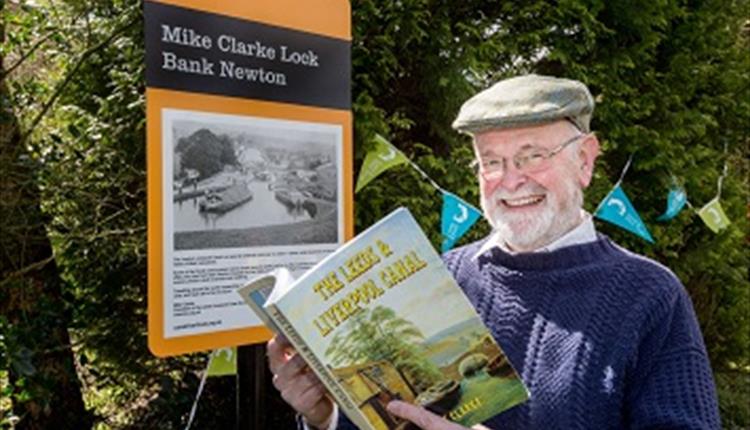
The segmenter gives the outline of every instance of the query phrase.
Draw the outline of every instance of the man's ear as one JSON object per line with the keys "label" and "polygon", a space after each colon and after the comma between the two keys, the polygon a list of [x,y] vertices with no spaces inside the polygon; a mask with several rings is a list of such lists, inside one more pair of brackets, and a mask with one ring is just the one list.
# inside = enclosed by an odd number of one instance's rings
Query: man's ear
{"label": "man's ear", "polygon": [[599,143],[595,134],[589,133],[579,145],[577,150],[578,176],[579,183],[582,188],[586,189],[592,180],[594,165],[595,161],[599,154]]}

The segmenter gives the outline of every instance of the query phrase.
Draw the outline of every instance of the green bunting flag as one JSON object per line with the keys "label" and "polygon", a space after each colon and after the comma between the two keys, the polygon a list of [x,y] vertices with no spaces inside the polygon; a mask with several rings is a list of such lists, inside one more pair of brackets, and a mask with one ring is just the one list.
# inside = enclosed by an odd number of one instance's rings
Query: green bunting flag
{"label": "green bunting flag", "polygon": [[408,163],[408,160],[405,155],[379,134],[376,134],[374,140],[375,146],[365,157],[355,188],[355,192],[357,192],[384,171],[394,166],[401,164]]}
{"label": "green bunting flag", "polygon": [[704,206],[698,211],[698,215],[713,232],[717,233],[725,228],[729,226],[730,222],[722,208],[717,197],[712,200]]}
{"label": "green bunting flag", "polygon": [[218,376],[235,375],[237,372],[237,351],[235,347],[225,348],[215,350],[211,353],[210,360],[207,371],[208,376]]}

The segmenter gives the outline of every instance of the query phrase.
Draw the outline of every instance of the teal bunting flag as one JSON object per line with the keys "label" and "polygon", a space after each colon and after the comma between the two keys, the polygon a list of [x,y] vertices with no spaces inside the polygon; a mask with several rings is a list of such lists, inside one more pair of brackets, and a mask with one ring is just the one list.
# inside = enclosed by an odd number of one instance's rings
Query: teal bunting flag
{"label": "teal bunting flag", "polygon": [[676,186],[669,191],[667,199],[667,206],[665,213],[656,218],[657,221],[668,221],[674,218],[683,208],[687,202],[687,196],[685,191],[682,187]]}
{"label": "teal bunting flag", "polygon": [[598,218],[616,225],[641,237],[651,243],[655,241],[619,184],[607,195],[600,204],[594,215]]}
{"label": "teal bunting flag", "polygon": [[453,194],[443,190],[443,199],[441,228],[443,237],[442,248],[442,252],[446,252],[452,248],[457,240],[461,238],[473,225],[478,220],[481,215],[480,211]]}

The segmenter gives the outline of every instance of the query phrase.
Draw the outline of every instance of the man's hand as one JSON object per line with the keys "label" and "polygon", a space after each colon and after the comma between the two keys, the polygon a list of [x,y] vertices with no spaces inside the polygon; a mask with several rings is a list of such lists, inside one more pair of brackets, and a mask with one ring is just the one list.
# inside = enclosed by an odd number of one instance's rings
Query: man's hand
{"label": "man's hand", "polygon": [[443,418],[421,407],[400,401],[391,401],[387,406],[387,410],[391,413],[395,415],[408,420],[424,430],[466,430],[466,428]]}
{"label": "man's hand", "polygon": [[304,360],[293,348],[287,339],[281,335],[277,335],[268,342],[267,349],[270,370],[274,374],[273,383],[285,401],[304,417],[308,425],[319,429],[328,427],[333,414],[333,404],[325,387],[307,365]]}
{"label": "man's hand", "polygon": [[[424,430],[467,430],[467,428],[443,418],[421,407],[400,401],[391,401],[387,406],[387,410],[392,414],[408,420]],[[471,428],[477,430],[489,430],[481,425],[476,425]]]}

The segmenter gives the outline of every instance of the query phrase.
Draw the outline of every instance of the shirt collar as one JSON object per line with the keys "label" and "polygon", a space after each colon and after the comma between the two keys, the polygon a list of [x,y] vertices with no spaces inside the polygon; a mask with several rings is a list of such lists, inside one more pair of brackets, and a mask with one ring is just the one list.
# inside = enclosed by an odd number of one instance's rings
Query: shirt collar
{"label": "shirt collar", "polygon": [[[592,215],[586,211],[582,211],[582,222],[576,227],[554,241],[538,249],[533,250],[530,252],[550,252],[562,248],[596,241],[597,237]],[[500,237],[500,233],[495,230],[475,255],[471,259],[475,259],[496,246],[503,251],[510,254],[515,254],[519,253],[509,249],[505,243]]]}

